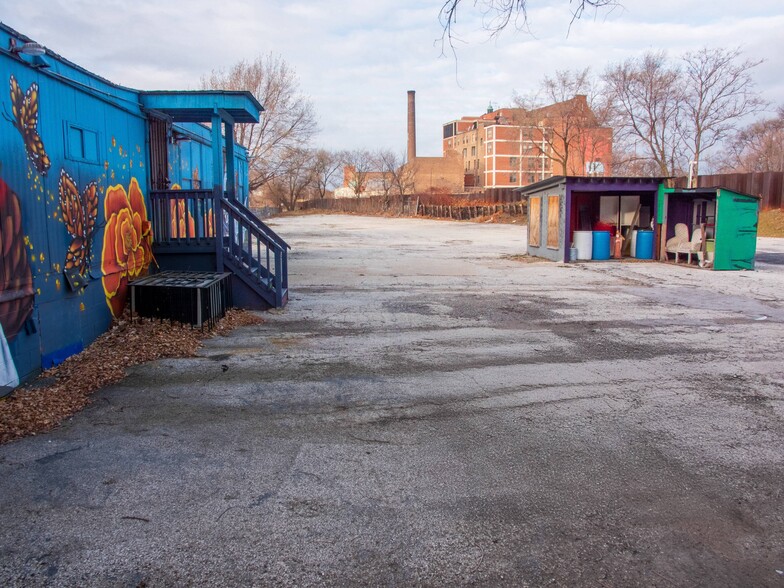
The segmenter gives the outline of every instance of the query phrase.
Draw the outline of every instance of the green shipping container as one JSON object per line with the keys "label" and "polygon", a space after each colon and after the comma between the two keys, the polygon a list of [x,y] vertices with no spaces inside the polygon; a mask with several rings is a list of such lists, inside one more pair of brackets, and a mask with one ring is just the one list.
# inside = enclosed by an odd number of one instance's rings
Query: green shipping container
{"label": "green shipping container", "polygon": [[714,270],[749,270],[754,269],[754,259],[756,251],[759,199],[753,196],[740,194],[724,189],[717,189],[716,246],[714,264]]}

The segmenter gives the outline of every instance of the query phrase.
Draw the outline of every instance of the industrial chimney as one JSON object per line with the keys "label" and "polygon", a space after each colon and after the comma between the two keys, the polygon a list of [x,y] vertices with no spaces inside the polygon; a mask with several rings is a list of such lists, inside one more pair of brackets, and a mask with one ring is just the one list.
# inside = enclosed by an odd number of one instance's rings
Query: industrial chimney
{"label": "industrial chimney", "polygon": [[408,93],[408,135],[407,158],[407,162],[412,162],[416,157],[416,133],[415,110],[415,90],[409,90]]}

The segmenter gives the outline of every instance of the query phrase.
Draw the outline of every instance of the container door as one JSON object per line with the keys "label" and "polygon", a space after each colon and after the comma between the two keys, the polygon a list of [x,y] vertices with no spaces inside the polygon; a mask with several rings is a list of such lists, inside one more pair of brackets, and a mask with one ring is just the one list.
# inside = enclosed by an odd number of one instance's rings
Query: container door
{"label": "container door", "polygon": [[166,190],[170,188],[168,157],[168,121],[157,118],[150,118],[149,126],[150,163],[151,185],[151,190]]}
{"label": "container door", "polygon": [[540,247],[541,229],[541,197],[530,197],[528,204],[528,220],[529,224],[528,245],[531,247]]}
{"label": "container door", "polygon": [[754,269],[754,259],[756,248],[759,200],[755,198],[737,194],[727,190],[719,190],[719,195],[717,199],[716,238],[716,248],[714,264],[714,270],[731,270]]}

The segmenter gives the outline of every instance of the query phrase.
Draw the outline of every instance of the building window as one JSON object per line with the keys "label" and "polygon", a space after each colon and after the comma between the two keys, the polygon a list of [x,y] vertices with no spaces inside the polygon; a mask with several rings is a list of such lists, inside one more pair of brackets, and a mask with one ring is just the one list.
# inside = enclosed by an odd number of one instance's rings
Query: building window
{"label": "building window", "polygon": [[493,146],[492,144],[488,144],[487,148],[486,146],[486,151],[488,155],[492,155],[493,153]]}
{"label": "building window", "polygon": [[510,167],[512,168],[516,168],[519,164],[519,158],[517,157],[510,157]]}
{"label": "building window", "polygon": [[510,173],[509,178],[509,182],[512,183],[516,183],[518,179],[517,174],[515,173]]}
{"label": "building window", "polygon": [[65,133],[66,157],[69,159],[91,163],[99,163],[98,133],[67,122],[65,124]]}
{"label": "building window", "polygon": [[471,149],[471,156],[474,157],[476,156],[476,146],[472,146]]}

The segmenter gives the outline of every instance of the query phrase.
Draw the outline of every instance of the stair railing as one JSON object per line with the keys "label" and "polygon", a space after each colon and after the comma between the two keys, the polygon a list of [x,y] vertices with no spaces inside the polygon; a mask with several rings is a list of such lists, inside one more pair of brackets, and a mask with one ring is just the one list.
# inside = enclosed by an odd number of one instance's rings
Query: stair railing
{"label": "stair railing", "polygon": [[236,273],[241,273],[246,281],[250,281],[258,291],[265,293],[274,292],[275,307],[282,306],[288,290],[287,243],[240,202],[224,197],[215,200],[213,190],[174,190],[152,191],[150,195],[152,211],[153,236],[156,245],[214,245],[219,267],[227,262]]}
{"label": "stair railing", "polygon": [[155,244],[202,244],[208,239],[215,238],[215,220],[212,190],[162,190],[150,192],[152,211],[151,218],[153,222],[153,236]]}
{"label": "stair railing", "polygon": [[220,202],[223,219],[224,263],[227,257],[237,269],[253,280],[261,288],[265,288],[275,293],[276,306],[282,306],[284,297],[288,288],[287,252],[290,247],[282,238],[260,220],[248,209],[236,200],[224,198]]}

